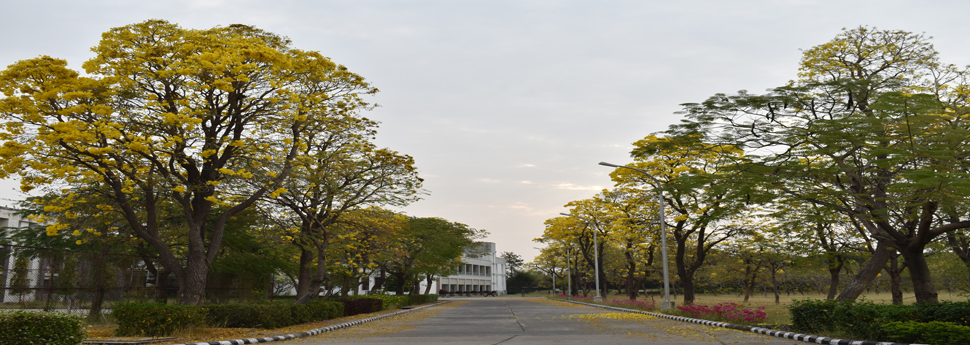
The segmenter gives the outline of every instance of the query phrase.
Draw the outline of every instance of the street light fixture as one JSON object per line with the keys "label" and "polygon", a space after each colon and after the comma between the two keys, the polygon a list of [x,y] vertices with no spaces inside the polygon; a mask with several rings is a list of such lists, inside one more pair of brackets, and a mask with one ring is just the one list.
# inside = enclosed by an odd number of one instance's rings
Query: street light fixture
{"label": "street light fixture", "polygon": [[671,310],[675,307],[675,302],[670,300],[669,289],[669,277],[668,268],[667,249],[665,229],[665,211],[663,195],[661,188],[661,183],[655,178],[644,170],[628,166],[620,165],[604,162],[600,162],[599,165],[616,168],[622,168],[634,170],[642,173],[648,177],[654,182],[658,193],[660,209],[660,222],[662,242],[662,258],[663,266],[664,288],[664,301],[661,302],[660,309],[663,311]]}
{"label": "street light fixture", "polygon": [[595,282],[596,294],[594,298],[594,302],[602,302],[602,297],[600,293],[599,284],[599,271],[597,239],[597,232],[598,227],[593,223],[586,219],[582,217],[565,213],[560,213],[560,215],[571,217],[578,218],[582,220],[588,224],[586,225],[591,225],[594,227],[593,232],[594,261]]}

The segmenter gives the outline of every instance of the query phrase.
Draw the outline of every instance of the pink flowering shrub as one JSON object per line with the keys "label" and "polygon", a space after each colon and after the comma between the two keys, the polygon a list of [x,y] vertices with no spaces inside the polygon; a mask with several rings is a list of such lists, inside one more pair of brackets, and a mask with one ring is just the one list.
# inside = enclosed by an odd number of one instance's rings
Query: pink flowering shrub
{"label": "pink flowering shrub", "polygon": [[712,306],[693,304],[682,306],[676,306],[682,313],[689,315],[694,318],[713,320],[736,321],[742,321],[750,323],[756,323],[764,321],[767,317],[765,311],[765,307],[759,307],[754,310],[747,309],[744,305],[733,303],[725,302]]}
{"label": "pink flowering shrub", "polygon": [[631,307],[643,309],[647,310],[651,310],[656,308],[656,301],[652,300],[633,300],[627,299],[621,300],[613,299],[610,303],[618,306],[625,307]]}

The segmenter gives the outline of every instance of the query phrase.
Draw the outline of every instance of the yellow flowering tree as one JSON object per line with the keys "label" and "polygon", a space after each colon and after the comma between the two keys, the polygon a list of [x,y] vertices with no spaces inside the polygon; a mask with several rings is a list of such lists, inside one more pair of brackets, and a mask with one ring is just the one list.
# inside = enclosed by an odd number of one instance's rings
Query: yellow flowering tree
{"label": "yellow flowering tree", "polygon": [[[258,199],[279,189],[306,144],[314,119],[337,116],[368,106],[359,96],[377,92],[361,78],[316,52],[293,49],[287,38],[241,24],[196,31],[156,19],[105,31],[99,44],[92,49],[96,56],[83,64],[85,76],[67,67],[66,61],[45,56],[18,62],[0,73],[0,122],[0,150],[2,177],[20,174],[22,189],[87,183],[91,179],[107,185],[112,207],[126,220],[132,232],[156,249],[164,266],[172,272],[179,285],[178,302],[195,305],[203,301],[208,267],[219,251],[228,218],[253,205]],[[188,228],[183,240],[186,255],[179,257],[160,235],[158,206],[168,199],[177,204]],[[56,223],[47,228],[50,233],[66,229]]]}
{"label": "yellow flowering tree", "polygon": [[633,144],[637,147],[633,152],[635,161],[630,165],[647,173],[621,168],[614,170],[610,175],[619,187],[634,187],[651,194],[663,191],[663,198],[668,232],[673,238],[675,247],[674,264],[684,290],[684,304],[692,303],[695,297],[694,274],[703,263],[708,253],[718,244],[744,230],[736,221],[745,210],[743,192],[735,188],[727,179],[734,164],[745,157],[740,150],[732,146],[706,143],[704,136],[689,132],[679,132],[679,128],[674,127],[667,137],[649,136]]}

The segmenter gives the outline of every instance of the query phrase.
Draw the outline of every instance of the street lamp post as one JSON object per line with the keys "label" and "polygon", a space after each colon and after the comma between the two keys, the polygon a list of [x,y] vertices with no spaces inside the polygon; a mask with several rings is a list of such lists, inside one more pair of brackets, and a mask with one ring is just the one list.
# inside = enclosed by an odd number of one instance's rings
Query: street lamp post
{"label": "street lamp post", "polygon": [[599,284],[599,271],[597,237],[597,226],[585,218],[574,215],[564,213],[560,213],[560,215],[578,218],[582,220],[588,224],[594,226],[593,233],[594,261],[595,286],[596,290],[596,295],[594,298],[594,302],[602,302],[602,297],[600,293]]}
{"label": "street lamp post", "polygon": [[616,168],[622,168],[634,170],[642,173],[648,177],[654,182],[658,193],[660,210],[660,221],[662,244],[662,258],[663,266],[664,288],[664,300],[660,306],[660,311],[674,310],[675,302],[670,300],[669,289],[669,280],[667,250],[665,227],[665,202],[663,198],[663,194],[661,189],[661,184],[651,175],[645,171],[632,167],[604,162],[600,162],[599,165],[601,165]]}

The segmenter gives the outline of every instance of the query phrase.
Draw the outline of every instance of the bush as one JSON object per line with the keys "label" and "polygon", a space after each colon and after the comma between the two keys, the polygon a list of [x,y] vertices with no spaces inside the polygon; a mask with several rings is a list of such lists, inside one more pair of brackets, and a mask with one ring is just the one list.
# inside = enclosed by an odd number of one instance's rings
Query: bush
{"label": "bush", "polygon": [[294,324],[291,307],[294,303],[284,302],[273,302],[275,303],[251,304],[239,304],[207,305],[207,320],[210,325],[223,327],[236,328],[263,328],[265,329],[283,327]]}
{"label": "bush", "polygon": [[384,310],[396,309],[397,308],[409,305],[410,301],[408,295],[367,295],[366,298],[376,298],[382,300],[382,306]]}
{"label": "bush", "polygon": [[206,319],[206,311],[204,307],[194,306],[170,305],[155,303],[120,303],[114,306],[112,313],[118,325],[116,334],[120,336],[138,335],[153,336],[171,335],[187,327],[194,326],[204,326]]}
{"label": "bush", "polygon": [[949,322],[955,325],[966,326],[970,317],[970,302],[947,302],[936,304],[893,305],[875,304],[871,302],[842,302],[831,300],[808,300],[797,301],[790,306],[790,311],[793,329],[799,332],[811,333],[828,332],[844,333],[849,336],[868,339],[885,339],[888,335],[886,329],[882,325],[895,322]]}
{"label": "bush", "polygon": [[354,299],[337,299],[336,302],[340,302],[344,304],[344,316],[349,316],[379,311],[383,310],[382,303],[384,302],[380,299],[374,298],[356,298]]}
{"label": "bush", "polygon": [[970,326],[970,300],[963,302],[922,303],[913,305],[919,317],[919,321],[926,322],[936,321],[953,323],[959,325],[966,326]]}
{"label": "bush", "polygon": [[970,344],[970,327],[954,324],[956,323],[934,321],[926,323],[914,321],[907,321],[905,322],[891,322],[881,326],[882,331],[885,335],[887,340],[906,343],[928,343],[938,345],[947,345]]}
{"label": "bush", "polygon": [[319,299],[310,300],[306,305],[310,311],[314,322],[315,321],[320,321],[338,318],[344,316],[344,304],[339,302],[331,301],[326,301]]}
{"label": "bush", "polygon": [[833,316],[840,303],[834,300],[796,300],[789,306],[790,316],[793,328],[798,331],[813,334],[821,332],[832,331],[836,329],[836,325]]}
{"label": "bush", "polygon": [[17,311],[2,311],[0,315],[0,344],[9,345],[28,345],[39,344],[62,345],[77,345],[82,343],[85,337],[81,316],[59,313]]}

